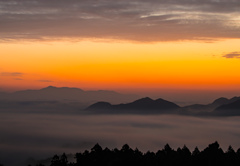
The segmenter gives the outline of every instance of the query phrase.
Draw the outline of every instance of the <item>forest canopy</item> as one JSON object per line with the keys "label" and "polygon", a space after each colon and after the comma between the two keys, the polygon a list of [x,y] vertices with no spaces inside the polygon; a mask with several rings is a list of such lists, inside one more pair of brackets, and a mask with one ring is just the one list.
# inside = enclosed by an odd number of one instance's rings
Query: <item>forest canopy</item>
{"label": "forest canopy", "polygon": [[[169,166],[193,166],[191,165],[198,166],[232,166],[240,164],[240,147],[236,152],[230,145],[225,153],[221,148],[218,142],[214,142],[207,147],[201,151],[197,147],[191,152],[185,144],[182,148],[177,148],[177,150],[172,149],[169,144],[166,144],[162,150],[159,150],[155,153],[149,151],[145,153],[142,152],[137,149],[133,149],[127,144],[123,145],[121,149],[115,148],[111,150],[107,147],[104,149],[98,144],[94,145],[89,152],[87,149],[83,152],[76,153],[75,155],[76,163],[69,162],[65,153],[59,156],[54,154],[50,166],[95,166],[99,165],[110,166]],[[46,166],[40,163],[35,166]]]}

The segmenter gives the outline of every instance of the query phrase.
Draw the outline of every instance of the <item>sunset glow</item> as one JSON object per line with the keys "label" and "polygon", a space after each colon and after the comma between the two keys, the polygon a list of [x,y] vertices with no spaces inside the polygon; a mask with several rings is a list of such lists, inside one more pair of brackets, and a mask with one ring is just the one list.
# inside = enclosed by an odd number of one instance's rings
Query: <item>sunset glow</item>
{"label": "sunset glow", "polygon": [[226,53],[233,52],[238,49],[239,40],[224,40],[212,43],[196,42],[177,42],[155,43],[133,43],[120,41],[110,42],[91,41],[73,42],[68,42],[64,41],[56,42],[27,42],[19,43],[15,42],[7,43],[1,43],[1,54],[4,55],[1,59],[1,88],[10,89],[40,88],[48,85],[63,86],[76,86],[80,88],[95,89],[100,89],[104,88],[111,89],[149,88],[176,88],[185,89],[189,88],[226,89],[233,89],[240,85],[240,77],[238,77],[240,71],[238,58],[227,58],[223,57]]}
{"label": "sunset glow", "polygon": [[[24,1],[18,2],[12,1],[7,3],[2,1],[0,4],[4,10],[0,11],[1,21],[0,31],[2,35],[0,46],[1,51],[0,62],[0,91],[13,91],[23,89],[39,89],[50,85],[76,87],[86,89],[106,89],[124,92],[136,92],[140,89],[163,90],[170,89],[187,90],[224,90],[239,91],[240,83],[239,73],[240,55],[239,46],[240,40],[239,29],[238,2],[212,1],[202,3],[187,1],[183,4],[177,1],[171,2],[160,1],[156,2],[135,1],[131,2],[123,1],[118,3],[110,1],[105,1],[101,3],[90,1],[86,3],[72,1],[68,3],[63,1],[57,5],[53,2],[34,1],[35,3]],[[222,6],[227,7],[223,13]]]}
{"label": "sunset glow", "polygon": [[0,0],[0,134],[0,166],[51,166],[134,165],[219,165],[239,165],[240,159],[240,0]]}

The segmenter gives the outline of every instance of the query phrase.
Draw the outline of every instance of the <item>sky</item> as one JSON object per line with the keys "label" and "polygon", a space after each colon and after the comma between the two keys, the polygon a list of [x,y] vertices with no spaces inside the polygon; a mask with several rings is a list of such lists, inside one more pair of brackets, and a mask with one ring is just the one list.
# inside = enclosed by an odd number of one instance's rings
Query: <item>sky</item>
{"label": "sky", "polygon": [[38,89],[51,85],[60,87],[65,86],[86,89],[101,89],[114,90],[125,93],[157,94],[161,93],[175,95],[181,96],[184,92],[191,98],[199,95],[203,92],[210,92],[215,95],[229,96],[240,94],[240,51],[239,47],[240,39],[240,1],[236,0],[133,0],[114,1],[110,0],[23,0],[0,0],[0,91],[13,91],[27,89]]}

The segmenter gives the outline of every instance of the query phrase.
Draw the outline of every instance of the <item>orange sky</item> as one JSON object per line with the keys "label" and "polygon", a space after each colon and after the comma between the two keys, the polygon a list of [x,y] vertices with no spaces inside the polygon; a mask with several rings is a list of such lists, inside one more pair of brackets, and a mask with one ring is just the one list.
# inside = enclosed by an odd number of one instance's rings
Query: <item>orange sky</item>
{"label": "orange sky", "polygon": [[57,86],[79,87],[86,90],[93,89],[106,89],[124,92],[145,93],[150,92],[154,93],[176,91],[187,92],[196,91],[198,95],[200,91],[223,91],[223,95],[231,91],[235,95],[240,95],[240,52],[239,48],[240,38],[240,13],[239,9],[240,1],[209,0],[211,1],[191,0],[155,1],[151,0],[147,1],[140,0],[124,1],[75,1],[71,0],[45,1],[40,0],[10,1],[0,0],[0,91],[12,91],[24,89],[39,89],[50,85]]}
{"label": "orange sky", "polygon": [[171,89],[223,89],[228,90],[239,89],[240,81],[239,72],[240,74],[240,59],[236,58],[225,58],[224,55],[238,50],[240,40],[232,40],[223,40],[210,43],[195,41],[144,43],[137,43],[118,41],[86,41],[76,42],[56,41],[9,43],[0,43],[1,53],[0,69],[1,73],[1,78],[0,87],[5,90],[28,89],[41,88],[49,85],[58,86],[72,86],[87,89],[137,89],[141,88],[146,89],[161,89],[166,88]]}

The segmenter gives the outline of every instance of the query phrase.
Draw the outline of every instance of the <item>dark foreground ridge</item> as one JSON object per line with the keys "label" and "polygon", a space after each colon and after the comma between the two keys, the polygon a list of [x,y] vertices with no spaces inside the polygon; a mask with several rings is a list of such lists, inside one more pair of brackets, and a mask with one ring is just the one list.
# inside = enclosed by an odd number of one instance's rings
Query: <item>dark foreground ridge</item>
{"label": "dark foreground ridge", "polygon": [[[69,163],[66,155],[64,152],[62,156],[54,155],[49,166],[113,166],[236,166],[240,164],[240,148],[235,152],[233,148],[229,146],[228,150],[225,152],[220,148],[218,142],[214,142],[216,143],[209,144],[208,147],[201,151],[196,147],[192,153],[185,145],[183,147],[176,150],[172,149],[167,143],[162,150],[158,150],[156,153],[150,151],[143,153],[136,148],[135,150],[132,149],[126,144],[122,146],[121,150],[116,148],[112,150],[107,148],[103,149],[98,143],[90,151],[86,150],[82,153],[75,153],[76,163]],[[35,166],[45,166],[40,163]]]}

